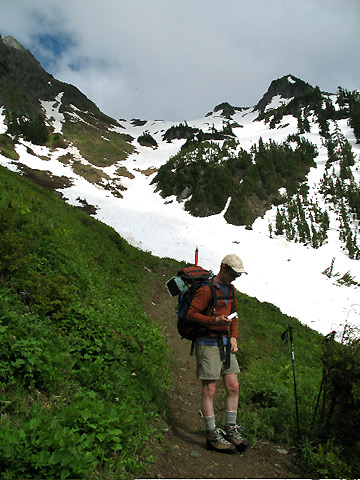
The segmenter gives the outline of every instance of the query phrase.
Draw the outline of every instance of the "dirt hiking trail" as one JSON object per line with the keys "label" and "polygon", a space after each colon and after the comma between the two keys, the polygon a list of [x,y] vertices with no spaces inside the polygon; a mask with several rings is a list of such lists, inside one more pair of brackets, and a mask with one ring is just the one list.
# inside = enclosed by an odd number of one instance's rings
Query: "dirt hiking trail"
{"label": "dirt hiking trail", "polygon": [[[177,298],[170,297],[164,285],[167,279],[173,276],[171,272],[162,273],[153,283],[153,293],[145,306],[146,313],[163,329],[174,358],[170,365],[173,384],[169,397],[171,417],[168,423],[164,426],[165,432],[162,444],[164,451],[156,454],[156,460],[140,478],[145,479],[200,479],[281,478],[304,478],[304,474],[284,447],[268,442],[258,442],[255,447],[251,447],[244,453],[236,452],[230,455],[207,450],[205,442],[204,424],[200,410],[201,382],[195,378],[195,357],[190,356],[190,342],[181,339],[177,331],[176,322],[176,310]],[[223,428],[220,421],[223,417],[224,408],[223,389],[219,380],[215,401],[215,414],[217,421],[217,426]]]}

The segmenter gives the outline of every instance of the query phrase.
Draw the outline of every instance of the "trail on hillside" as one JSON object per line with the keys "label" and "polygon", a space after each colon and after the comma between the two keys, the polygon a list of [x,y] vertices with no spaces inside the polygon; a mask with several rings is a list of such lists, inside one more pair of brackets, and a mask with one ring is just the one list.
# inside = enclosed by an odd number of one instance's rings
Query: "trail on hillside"
{"label": "trail on hillside", "polygon": [[[162,479],[189,479],[268,478],[300,478],[304,476],[291,456],[282,446],[268,442],[260,442],[254,447],[250,447],[245,453],[225,454],[207,450],[205,443],[204,424],[200,410],[201,382],[195,378],[195,357],[190,356],[190,342],[181,339],[176,329],[176,298],[171,298],[164,285],[167,278],[171,277],[171,272],[168,277],[163,273],[163,277],[153,282],[152,288],[153,292],[145,308],[148,315],[164,330],[174,361],[170,363],[171,373],[173,383],[169,398],[171,418],[164,427],[164,439],[162,443],[164,451],[157,454],[155,461],[141,478]],[[215,413],[218,420],[222,417],[224,409],[223,388],[219,382],[215,402]]]}

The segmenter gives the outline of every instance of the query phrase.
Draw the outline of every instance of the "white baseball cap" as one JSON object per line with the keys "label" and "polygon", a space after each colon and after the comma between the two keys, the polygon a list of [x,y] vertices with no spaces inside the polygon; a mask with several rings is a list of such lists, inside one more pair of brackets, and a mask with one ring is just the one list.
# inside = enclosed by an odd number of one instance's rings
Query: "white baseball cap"
{"label": "white baseball cap", "polygon": [[237,255],[233,254],[227,254],[223,259],[221,263],[230,267],[236,272],[239,273],[247,273],[244,268],[243,262],[242,261]]}

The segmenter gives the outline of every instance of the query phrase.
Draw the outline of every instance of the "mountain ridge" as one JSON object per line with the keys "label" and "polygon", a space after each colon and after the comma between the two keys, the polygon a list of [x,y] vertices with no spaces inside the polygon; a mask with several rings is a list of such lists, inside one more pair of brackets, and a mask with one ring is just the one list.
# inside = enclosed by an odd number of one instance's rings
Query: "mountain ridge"
{"label": "mountain ridge", "polygon": [[[98,115],[103,119],[108,117],[108,122],[116,124],[116,120],[110,118],[102,113],[95,103],[88,99],[77,87],[60,81],[44,70],[39,61],[13,37],[9,36],[2,39],[0,35],[0,103],[11,112],[31,116],[35,114],[45,114],[38,100],[49,101],[54,101],[60,92],[63,92],[62,104],[63,108],[67,108],[72,104],[81,110],[89,111]],[[14,96],[10,94],[15,90],[16,95],[21,95],[22,103],[15,101]]]}

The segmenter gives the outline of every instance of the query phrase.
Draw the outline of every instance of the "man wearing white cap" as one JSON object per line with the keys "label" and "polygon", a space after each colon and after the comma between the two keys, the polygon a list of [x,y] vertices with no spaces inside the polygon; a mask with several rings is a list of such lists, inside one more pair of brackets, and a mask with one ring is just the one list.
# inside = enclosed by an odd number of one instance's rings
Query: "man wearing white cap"
{"label": "man wearing white cap", "polygon": [[[202,393],[201,406],[205,422],[207,448],[224,453],[233,453],[237,450],[242,451],[246,449],[248,444],[241,436],[237,425],[238,393],[239,386],[237,376],[240,371],[235,353],[238,349],[237,342],[238,330],[237,303],[235,289],[231,283],[243,273],[246,273],[241,259],[236,254],[228,254],[222,260],[219,272],[211,281],[215,288],[217,298],[215,302],[209,285],[202,285],[196,292],[188,312],[187,319],[195,324],[197,328],[197,335],[195,348],[197,363],[197,376],[202,382]],[[213,403],[217,380],[223,377],[226,393],[226,420],[225,431],[216,427]]]}

